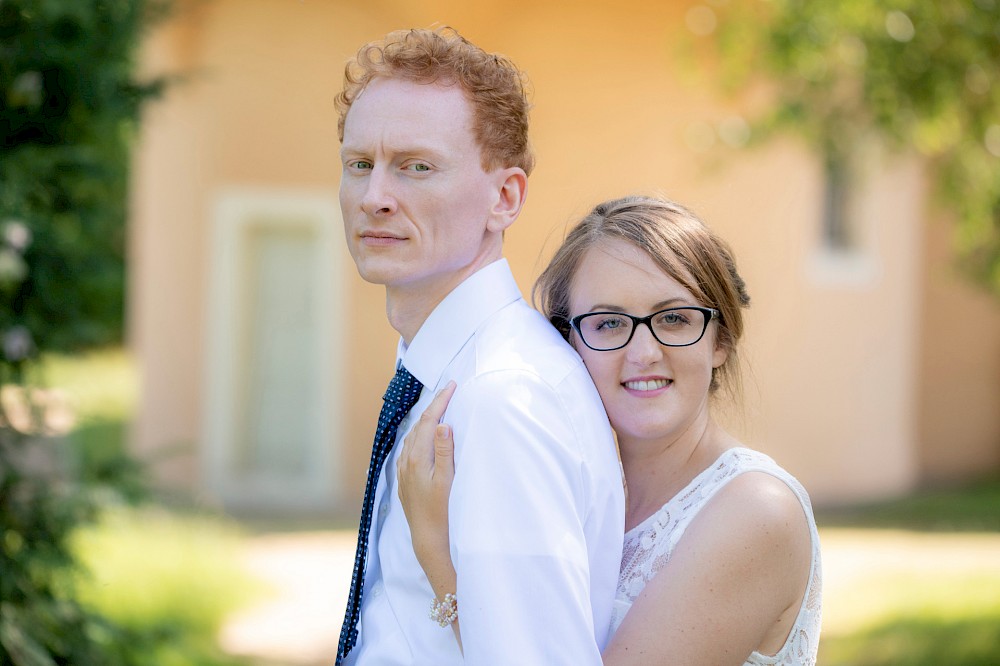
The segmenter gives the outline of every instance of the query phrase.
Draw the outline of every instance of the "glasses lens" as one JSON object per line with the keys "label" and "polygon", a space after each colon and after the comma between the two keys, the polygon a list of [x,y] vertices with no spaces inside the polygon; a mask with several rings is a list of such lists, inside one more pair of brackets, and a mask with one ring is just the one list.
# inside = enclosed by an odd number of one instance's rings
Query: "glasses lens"
{"label": "glasses lens", "polygon": [[692,308],[676,308],[655,313],[652,318],[651,325],[657,337],[661,343],[672,346],[685,346],[695,343],[702,335],[706,327],[705,313],[700,310]]}
{"label": "glasses lens", "polygon": [[611,313],[595,313],[582,317],[579,321],[579,331],[586,345],[596,350],[611,350],[623,346],[630,337],[633,325],[633,321],[627,316]]}
{"label": "glasses lens", "polygon": [[[689,346],[699,341],[707,327],[707,314],[698,308],[673,308],[655,313],[648,318],[650,327],[659,343],[670,346]],[[626,314],[599,312],[585,315],[577,320],[578,330],[585,344],[594,350],[614,350],[625,346],[631,338],[636,321]]]}

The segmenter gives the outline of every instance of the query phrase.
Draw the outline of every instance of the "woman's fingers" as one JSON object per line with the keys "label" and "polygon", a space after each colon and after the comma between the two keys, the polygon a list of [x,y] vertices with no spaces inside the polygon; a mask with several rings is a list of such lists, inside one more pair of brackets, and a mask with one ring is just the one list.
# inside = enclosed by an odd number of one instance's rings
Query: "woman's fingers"
{"label": "woman's fingers", "polygon": [[450,380],[447,385],[442,389],[437,394],[422,414],[421,419],[428,418],[435,424],[439,423],[444,414],[456,388],[456,383]]}
{"label": "woman's fingers", "polygon": [[435,427],[434,442],[434,477],[446,481],[449,486],[454,476],[454,442],[451,428],[448,424],[440,423]]}
{"label": "woman's fingers", "polygon": [[[421,415],[418,421],[404,439],[404,445],[397,461],[397,469],[400,479],[400,497],[405,491],[404,484],[422,481],[429,481],[434,475],[437,453],[436,431],[457,385],[452,381],[447,384],[434,398]],[[449,455],[448,462],[453,475],[453,463]]]}
{"label": "woman's fingers", "polygon": [[433,399],[404,440],[404,447],[397,464],[398,494],[409,525],[414,552],[425,571],[437,571],[437,566],[444,560],[450,569],[449,547],[448,504],[454,470],[453,452],[454,445],[450,426],[440,423],[456,387],[455,382],[450,382]]}

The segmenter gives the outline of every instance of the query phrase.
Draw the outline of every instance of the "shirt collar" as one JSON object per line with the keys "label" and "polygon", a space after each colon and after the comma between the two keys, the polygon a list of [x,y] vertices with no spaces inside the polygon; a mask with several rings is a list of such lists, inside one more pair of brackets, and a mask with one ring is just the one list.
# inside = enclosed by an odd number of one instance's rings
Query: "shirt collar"
{"label": "shirt collar", "polygon": [[397,368],[400,362],[426,387],[437,387],[444,370],[484,322],[497,311],[521,298],[520,290],[511,272],[507,260],[503,258],[484,267],[467,278],[446,296],[431,313],[408,346],[400,339],[397,350]]}

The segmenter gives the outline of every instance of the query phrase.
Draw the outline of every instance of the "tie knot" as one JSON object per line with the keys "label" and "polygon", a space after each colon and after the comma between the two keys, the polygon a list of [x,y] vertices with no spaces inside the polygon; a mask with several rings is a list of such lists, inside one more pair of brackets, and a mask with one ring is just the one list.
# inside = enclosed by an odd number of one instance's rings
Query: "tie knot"
{"label": "tie knot", "polygon": [[423,386],[406,368],[400,365],[390,383],[383,399],[386,403],[399,407],[404,414],[417,402]]}

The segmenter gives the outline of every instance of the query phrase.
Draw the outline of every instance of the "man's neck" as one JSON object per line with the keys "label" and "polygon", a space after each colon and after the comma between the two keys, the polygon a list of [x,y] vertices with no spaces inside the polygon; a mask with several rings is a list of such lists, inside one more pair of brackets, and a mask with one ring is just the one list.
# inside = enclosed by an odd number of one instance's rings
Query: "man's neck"
{"label": "man's neck", "polygon": [[386,286],[386,313],[389,323],[401,336],[405,344],[409,345],[426,320],[438,305],[456,288],[472,275],[503,256],[499,254],[484,261],[474,262],[463,270],[431,282],[422,282],[416,285]]}
{"label": "man's neck", "polygon": [[414,293],[402,293],[401,289],[386,287],[386,313],[389,323],[400,335],[406,345],[410,344],[418,331],[434,309],[447,294],[434,299],[427,299],[428,294]]}

